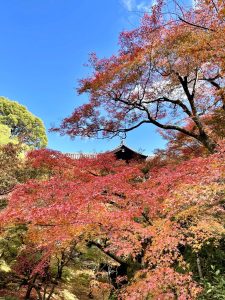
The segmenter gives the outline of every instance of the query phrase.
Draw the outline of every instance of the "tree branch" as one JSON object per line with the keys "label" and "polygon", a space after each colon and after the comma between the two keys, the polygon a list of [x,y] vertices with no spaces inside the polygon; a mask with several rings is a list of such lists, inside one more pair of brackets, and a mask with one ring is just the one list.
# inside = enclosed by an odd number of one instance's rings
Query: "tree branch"
{"label": "tree branch", "polygon": [[112,259],[119,263],[121,265],[127,265],[127,263],[126,262],[122,260],[114,254],[104,249],[104,248],[101,244],[94,241],[89,241],[88,244],[88,246],[94,246],[101,250],[101,251]]}
{"label": "tree branch", "polygon": [[192,23],[186,20],[179,16],[178,15],[179,20],[191,26],[199,28],[205,30],[215,32],[213,29],[205,27],[206,26],[197,25],[199,24]]}

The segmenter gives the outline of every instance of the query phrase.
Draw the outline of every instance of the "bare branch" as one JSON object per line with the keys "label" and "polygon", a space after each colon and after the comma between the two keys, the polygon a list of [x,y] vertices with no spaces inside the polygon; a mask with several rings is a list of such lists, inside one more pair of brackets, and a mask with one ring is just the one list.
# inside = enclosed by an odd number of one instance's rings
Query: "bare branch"
{"label": "bare branch", "polygon": [[208,27],[203,26],[193,23],[190,22],[186,20],[179,16],[178,15],[179,20],[191,26],[205,30],[214,32],[216,31],[210,28],[206,28]]}

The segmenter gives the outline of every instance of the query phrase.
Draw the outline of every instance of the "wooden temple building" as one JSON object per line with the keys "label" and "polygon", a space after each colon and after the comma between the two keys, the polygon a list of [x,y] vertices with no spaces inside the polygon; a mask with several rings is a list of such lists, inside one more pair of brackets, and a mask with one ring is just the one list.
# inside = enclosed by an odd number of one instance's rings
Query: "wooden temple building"
{"label": "wooden temple building", "polygon": [[[107,152],[107,153],[111,153],[115,155],[116,159],[120,160],[124,160],[127,162],[132,161],[130,160],[142,161],[146,160],[148,156],[142,154],[137,152],[132,149],[128,147],[122,142],[121,142],[120,146],[119,146],[113,150]],[[75,153],[66,153],[66,155],[70,157],[76,159],[80,159],[78,158],[83,157],[92,158],[97,157],[98,154],[93,154]]]}

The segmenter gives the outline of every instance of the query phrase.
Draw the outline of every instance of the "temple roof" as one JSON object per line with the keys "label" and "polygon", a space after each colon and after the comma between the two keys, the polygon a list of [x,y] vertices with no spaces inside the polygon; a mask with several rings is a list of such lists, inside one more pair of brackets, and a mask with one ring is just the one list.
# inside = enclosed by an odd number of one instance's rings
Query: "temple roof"
{"label": "temple roof", "polygon": [[110,151],[107,152],[112,153],[116,155],[117,159],[120,159],[128,161],[133,159],[136,160],[144,160],[148,157],[147,156],[137,152],[132,149],[128,147],[122,142],[118,147]]}

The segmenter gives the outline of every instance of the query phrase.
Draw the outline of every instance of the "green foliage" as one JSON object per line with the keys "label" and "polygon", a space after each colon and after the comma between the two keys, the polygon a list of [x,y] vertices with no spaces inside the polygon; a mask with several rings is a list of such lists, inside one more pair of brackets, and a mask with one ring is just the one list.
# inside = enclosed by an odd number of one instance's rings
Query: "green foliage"
{"label": "green foliage", "polygon": [[20,181],[20,177],[22,169],[23,163],[20,157],[19,157],[21,153],[22,149],[19,145],[13,144],[9,144],[4,146],[0,146],[0,195],[6,194],[11,191],[14,186]]}
{"label": "green foliage", "polygon": [[6,197],[0,197],[0,210],[6,207],[7,206],[7,202],[8,202]]}
{"label": "green foliage", "polygon": [[216,269],[215,266],[211,265],[211,269],[212,279],[209,281],[205,280],[203,284],[204,288],[203,292],[199,298],[199,299],[203,300],[224,300],[225,298],[225,274],[222,274],[219,269]]}
{"label": "green foliage", "polygon": [[[220,273],[225,273],[225,241],[223,237],[215,246],[215,244],[213,240],[207,242],[201,249],[198,253],[198,254],[200,261],[201,268],[204,279],[209,282],[213,281],[214,275],[212,272],[211,264],[212,265],[216,268],[215,269],[220,271]],[[196,254],[191,247],[187,246],[185,246],[183,251],[183,255],[186,262],[189,266],[190,271],[193,273],[193,277],[198,281],[200,280],[197,265],[197,258]]]}
{"label": "green foliage", "polygon": [[89,247],[85,249],[83,249],[83,252],[80,258],[81,262],[88,264],[88,267],[93,269],[97,266],[102,263],[109,263],[111,262],[108,257],[97,248],[95,247]]}
{"label": "green foliage", "polygon": [[14,261],[19,252],[21,247],[23,243],[23,237],[26,231],[26,227],[22,225],[20,226],[16,226],[9,229],[8,230],[0,239],[0,253],[1,259],[3,259],[6,264],[10,266]]}
{"label": "green foliage", "polygon": [[[19,140],[20,142],[25,144],[33,148],[44,148],[47,144],[47,140],[46,131],[43,123],[41,119],[37,117],[28,111],[26,107],[16,102],[0,96],[0,125],[1,123],[0,132],[0,144],[4,144],[10,141],[15,141],[15,138]],[[9,128],[10,130],[10,136],[9,133]]]}

